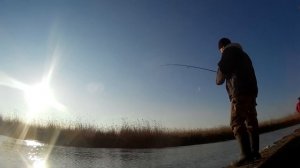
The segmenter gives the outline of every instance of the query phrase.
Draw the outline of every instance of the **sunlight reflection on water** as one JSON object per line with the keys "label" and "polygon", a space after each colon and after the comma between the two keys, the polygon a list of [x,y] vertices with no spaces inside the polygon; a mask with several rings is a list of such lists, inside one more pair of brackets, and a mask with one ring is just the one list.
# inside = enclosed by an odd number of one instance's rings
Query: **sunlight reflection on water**
{"label": "sunlight reflection on water", "polygon": [[33,140],[24,140],[25,144],[28,148],[29,150],[26,156],[29,162],[27,166],[29,168],[47,168],[47,166],[46,159],[42,157],[41,153],[43,152],[43,149],[45,145],[37,141]]}
{"label": "sunlight reflection on water", "polygon": [[31,140],[25,140],[26,145],[30,147],[36,148],[37,147],[44,146],[44,144],[37,142],[39,141]]}

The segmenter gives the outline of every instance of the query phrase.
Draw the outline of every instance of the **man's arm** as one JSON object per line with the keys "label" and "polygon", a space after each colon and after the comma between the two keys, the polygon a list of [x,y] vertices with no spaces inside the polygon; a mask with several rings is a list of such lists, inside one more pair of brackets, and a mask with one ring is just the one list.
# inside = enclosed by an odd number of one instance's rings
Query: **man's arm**
{"label": "man's arm", "polygon": [[222,54],[222,56],[219,62],[218,63],[219,68],[222,73],[228,75],[226,74],[230,74],[233,73],[234,69],[236,69],[237,62],[237,58],[239,58],[235,55],[237,55],[237,53],[235,49],[235,48],[230,47],[232,48],[227,48]]}
{"label": "man's arm", "polygon": [[225,81],[225,77],[221,70],[219,69],[221,68],[218,68],[217,72],[216,81],[217,86],[218,85],[222,85]]}

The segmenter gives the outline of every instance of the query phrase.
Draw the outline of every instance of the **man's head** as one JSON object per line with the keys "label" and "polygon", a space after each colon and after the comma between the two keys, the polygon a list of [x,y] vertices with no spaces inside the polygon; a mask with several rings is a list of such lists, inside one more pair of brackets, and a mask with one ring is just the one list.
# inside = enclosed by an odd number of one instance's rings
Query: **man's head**
{"label": "man's head", "polygon": [[300,97],[298,97],[299,102],[300,101]]}
{"label": "man's head", "polygon": [[231,43],[231,41],[227,38],[221,38],[218,43],[218,47],[221,53],[223,53],[224,49],[227,45]]}

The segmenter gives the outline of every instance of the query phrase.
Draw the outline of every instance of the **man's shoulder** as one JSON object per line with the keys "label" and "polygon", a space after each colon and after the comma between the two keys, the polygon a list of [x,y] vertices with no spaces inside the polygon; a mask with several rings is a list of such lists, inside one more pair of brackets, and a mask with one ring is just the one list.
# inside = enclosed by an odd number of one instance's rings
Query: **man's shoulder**
{"label": "man's shoulder", "polygon": [[242,55],[244,52],[240,45],[237,44],[237,45],[232,44],[231,46],[231,44],[227,46],[224,50],[222,55],[225,57],[233,57],[237,55]]}
{"label": "man's shoulder", "polygon": [[229,50],[243,50],[242,46],[238,43],[232,43],[228,45],[224,48],[224,51]]}

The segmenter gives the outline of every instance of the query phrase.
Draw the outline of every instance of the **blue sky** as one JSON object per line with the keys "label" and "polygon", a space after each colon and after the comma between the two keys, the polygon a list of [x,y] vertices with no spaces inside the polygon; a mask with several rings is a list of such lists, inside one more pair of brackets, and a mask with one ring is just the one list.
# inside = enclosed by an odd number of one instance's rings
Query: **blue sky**
{"label": "blue sky", "polygon": [[300,58],[300,2],[279,0],[271,1],[242,1],[230,0],[225,2],[214,0],[207,1],[185,0],[97,0],[82,1],[75,0],[49,1],[28,0],[20,1],[2,1],[0,3],[0,109],[1,115],[25,118],[30,112],[23,90],[7,84],[8,79],[30,86],[40,82],[48,73],[50,77],[49,84],[57,101],[65,106],[65,110],[49,107],[33,114],[35,120],[53,120],[66,122],[71,121],[88,123],[106,126],[119,125],[125,120],[131,122],[142,120],[159,123],[167,128],[206,128],[229,124],[229,102],[224,86],[215,86],[215,73],[192,69],[176,67],[163,67],[159,65],[170,63],[179,63],[216,69],[220,56],[216,43],[222,37],[228,37],[234,42],[239,42],[252,59],[259,85],[258,110],[259,120],[277,118],[294,112],[296,102],[300,94],[300,80],[299,76]]}

